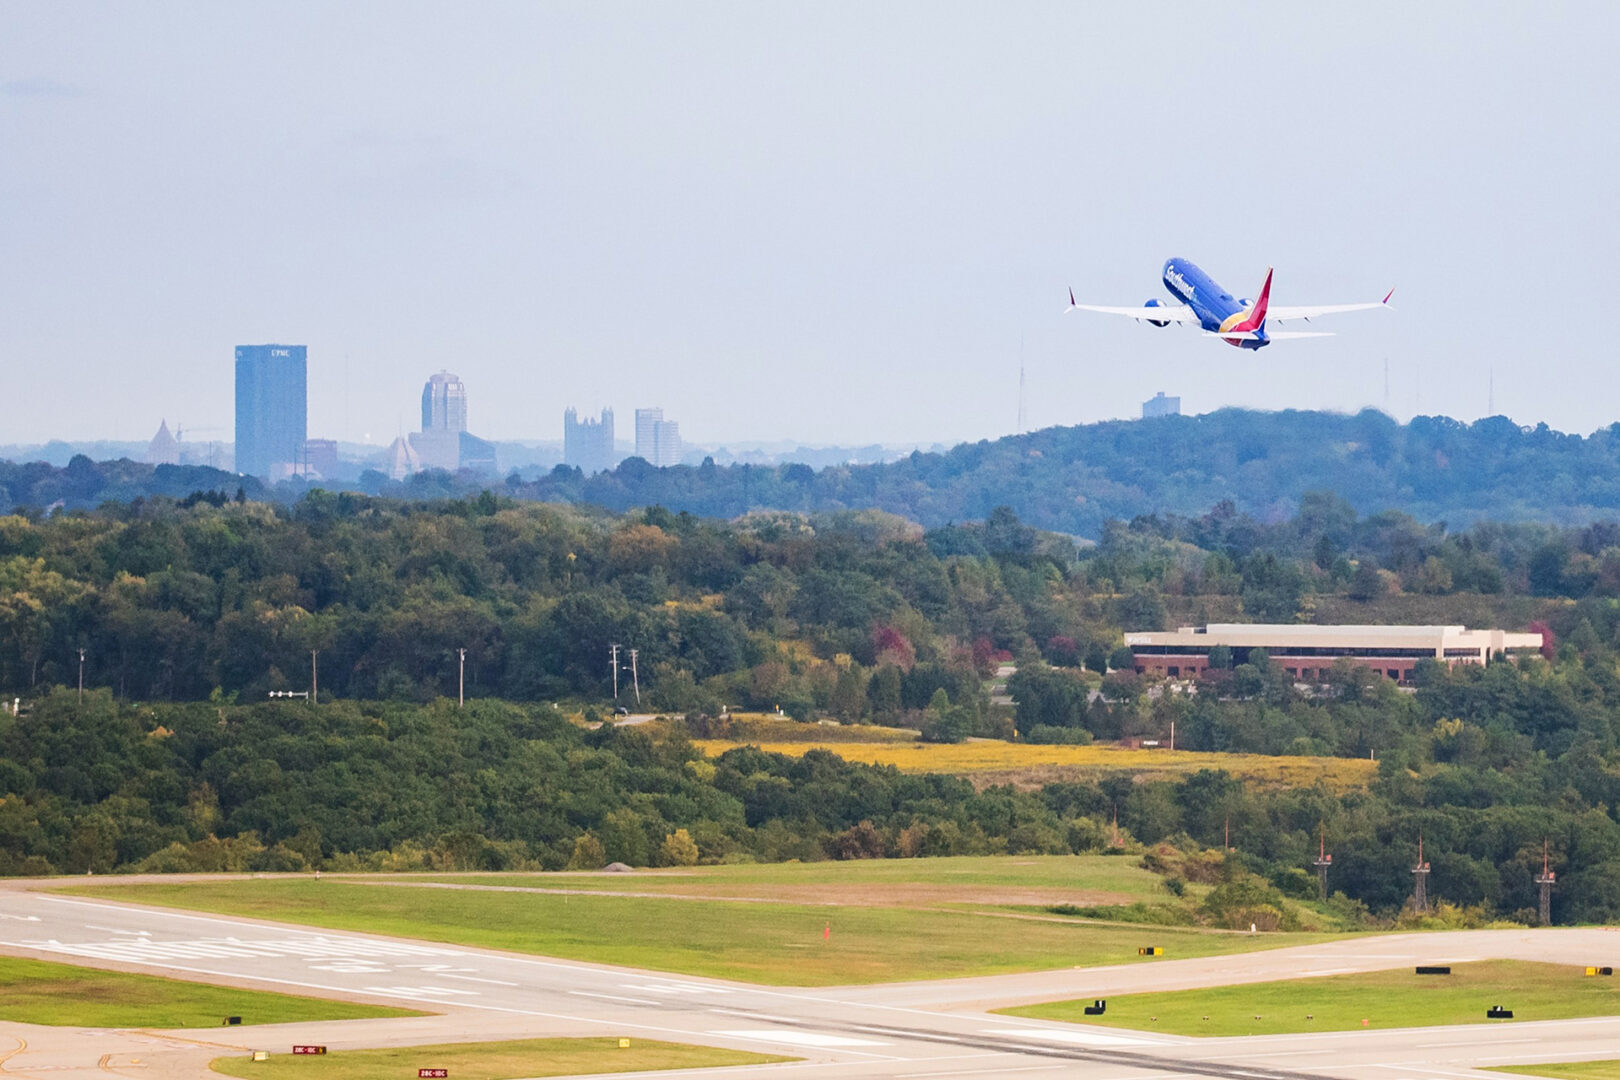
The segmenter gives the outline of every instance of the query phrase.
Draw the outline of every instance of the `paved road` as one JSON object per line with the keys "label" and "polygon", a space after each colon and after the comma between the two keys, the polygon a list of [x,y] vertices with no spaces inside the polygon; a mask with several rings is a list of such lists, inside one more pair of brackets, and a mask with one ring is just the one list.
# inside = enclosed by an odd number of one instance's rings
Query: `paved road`
{"label": "paved road", "polygon": [[[813,989],[774,988],[377,936],[322,931],[249,919],[188,913],[0,887],[0,952],[241,985],[431,1009],[432,1017],[207,1029],[185,1032],[91,1032],[0,1023],[0,1076],[203,1077],[209,1057],[311,1042],[342,1048],[552,1035],[610,1035],[715,1044],[802,1057],[795,1065],[726,1070],[726,1076],[933,1079],[976,1076],[1085,1077],[1089,1080],[1155,1080],[1175,1076],[1286,1080],[1329,1075],[1357,1080],[1502,1080],[1469,1069],[1503,1063],[1620,1058],[1620,1021],[1610,1019],[1226,1039],[1198,1039],[990,1016],[988,1009],[1028,1001],[1190,987],[1501,956],[1620,965],[1620,933],[1604,930],[1482,931],[1366,938],[1230,957],[1153,961],[1129,966],[880,986]],[[705,1078],[712,1069],[678,1074]]]}

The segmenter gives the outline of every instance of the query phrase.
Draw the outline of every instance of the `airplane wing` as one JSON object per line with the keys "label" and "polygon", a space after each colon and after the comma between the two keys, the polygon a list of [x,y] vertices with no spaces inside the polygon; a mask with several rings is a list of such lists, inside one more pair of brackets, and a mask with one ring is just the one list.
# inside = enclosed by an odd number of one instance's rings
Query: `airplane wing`
{"label": "airplane wing", "polygon": [[1389,301],[1393,294],[1393,290],[1378,302],[1353,304],[1306,306],[1287,306],[1273,305],[1268,308],[1266,318],[1268,323],[1278,323],[1291,320],[1308,320],[1327,315],[1389,307]]}
{"label": "airplane wing", "polygon": [[1161,306],[1135,306],[1125,307],[1082,305],[1076,303],[1071,289],[1070,296],[1070,305],[1065,309],[1065,313],[1080,310],[1125,316],[1140,320],[1152,320],[1158,322],[1168,322],[1197,324],[1201,321],[1189,306],[1182,304],[1165,304]]}

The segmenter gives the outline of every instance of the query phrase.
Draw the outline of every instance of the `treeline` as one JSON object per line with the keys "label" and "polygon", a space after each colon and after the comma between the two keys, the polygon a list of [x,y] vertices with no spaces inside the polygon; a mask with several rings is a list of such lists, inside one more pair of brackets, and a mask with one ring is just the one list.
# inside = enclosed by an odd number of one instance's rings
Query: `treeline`
{"label": "treeline", "polygon": [[[1577,525],[1620,513],[1620,424],[1583,437],[1538,426],[1524,429],[1501,415],[1467,424],[1444,417],[1418,417],[1404,425],[1372,409],[1353,415],[1312,411],[1261,412],[1227,409],[1204,415],[1059,427],[956,447],[944,453],[916,453],[896,462],[815,469],[803,464],[652,467],[637,457],[592,478],[570,468],[507,477],[502,493],[521,499],[586,504],[622,511],[654,504],[707,517],[733,518],[762,508],[823,513],[874,507],[932,527],[984,517],[1001,504],[1040,528],[1097,539],[1107,522],[1153,513],[1198,514],[1223,501],[1258,517],[1288,516],[1309,491],[1332,491],[1362,515],[1395,509],[1424,522],[1543,521]],[[66,468],[0,463],[0,513],[13,507],[44,508],[60,501],[69,509],[94,507],[101,502],[219,487],[233,494],[240,480],[211,470],[75,459]],[[352,488],[362,493],[412,499],[474,496],[487,479],[431,471],[398,483],[369,471]],[[307,490],[302,480],[279,485],[275,498],[294,501]]]}
{"label": "treeline", "polygon": [[1473,918],[1531,918],[1544,838],[1560,880],[1553,907],[1559,922],[1620,919],[1620,828],[1601,806],[1619,794],[1599,755],[1497,756],[1468,720],[1433,734],[1446,760],[1421,764],[1389,756],[1372,791],[1336,796],[1325,790],[1261,790],[1214,771],[1179,781],[1137,783],[1127,774],[1098,783],[1056,783],[1034,793],[1006,787],[978,791],[961,779],[849,763],[819,750],[797,760],[744,747],[708,760],[691,747],[680,724],[583,730],[550,708],[478,700],[459,710],[452,704],[119,705],[108,694],[56,691],[21,718],[0,718],[0,873],[347,869],[594,869],[611,860],[638,866],[725,861],[1142,851],[1172,878],[1193,877],[1230,834],[1237,853],[1213,856],[1220,879],[1246,882],[1247,910],[1314,896],[1310,864],[1323,831],[1334,854],[1332,911],[1352,922],[1366,912],[1391,917],[1405,903],[1419,834],[1432,869],[1430,895],[1473,908]]}
{"label": "treeline", "polygon": [[[327,697],[420,701],[466,693],[520,701],[607,700],[613,688],[610,646],[621,645],[621,696],[661,712],[718,714],[723,706],[783,711],[800,718],[926,722],[939,738],[1011,734],[982,689],[998,664],[1012,659],[1031,677],[1046,665],[1087,675],[1087,695],[1111,669],[1130,668],[1121,633],[1191,620],[1474,622],[1519,628],[1536,619],[1582,655],[1616,644],[1615,598],[1620,595],[1620,529],[1610,523],[1576,527],[1482,524],[1457,533],[1392,513],[1363,518],[1336,496],[1308,494],[1295,517],[1266,524],[1224,505],[1199,518],[1147,517],[1108,525],[1094,547],[1032,529],[1003,507],[981,522],[925,529],[883,513],[755,514],[727,523],[652,508],[623,515],[480,496],[425,504],[317,491],[286,507],[213,491],[50,515],[0,517],[0,691],[27,697],[50,685],[78,685],[81,648],[85,683],[133,700],[258,699],[270,691],[318,689]],[[1251,697],[1266,673],[1239,672],[1241,697]],[[1131,716],[1108,714],[1096,734],[1129,729]],[[1132,697],[1129,679],[1110,677],[1109,696]]]}

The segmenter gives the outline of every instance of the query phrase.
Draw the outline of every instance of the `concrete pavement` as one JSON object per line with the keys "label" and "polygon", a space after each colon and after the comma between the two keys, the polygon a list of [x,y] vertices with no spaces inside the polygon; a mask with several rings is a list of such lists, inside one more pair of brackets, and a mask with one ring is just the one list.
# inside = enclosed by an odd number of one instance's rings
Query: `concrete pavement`
{"label": "concrete pavement", "polygon": [[1358,1080],[1456,1080],[1480,1065],[1620,1057],[1620,1020],[1606,1019],[1221,1039],[1184,1037],[992,1016],[990,1009],[1028,1002],[1218,985],[1499,957],[1620,966],[1620,933],[1602,929],[1469,931],[1362,938],[1247,954],[931,982],[808,989],[761,986],[427,942],[124,904],[0,886],[0,952],[241,986],[420,1008],[436,1016],[157,1032],[45,1028],[0,1022],[0,1076],[203,1077],[210,1057],[262,1049],[284,1052],[295,1042],[323,1043],[335,1049],[561,1035],[609,1035],[719,1045],[801,1057],[797,1064],[725,1069],[726,1075],[937,1079],[971,1076],[1072,1076],[1082,1063],[1087,1080],[1130,1080],[1181,1075],[1263,1080],[1332,1076]]}

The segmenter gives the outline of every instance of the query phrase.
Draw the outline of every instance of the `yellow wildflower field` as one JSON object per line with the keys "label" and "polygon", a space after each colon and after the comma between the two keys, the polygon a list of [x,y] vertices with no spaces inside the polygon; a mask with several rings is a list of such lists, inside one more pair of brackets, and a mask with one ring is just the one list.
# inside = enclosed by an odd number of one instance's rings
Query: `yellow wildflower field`
{"label": "yellow wildflower field", "polygon": [[797,757],[812,749],[826,749],[847,761],[894,766],[905,772],[958,774],[980,786],[1007,783],[1030,787],[1061,780],[1091,779],[1116,773],[1174,778],[1205,769],[1218,769],[1267,787],[1312,787],[1319,783],[1336,792],[1366,788],[1377,772],[1377,762],[1362,759],[1175,751],[1164,749],[1131,749],[1108,745],[1079,746],[1016,744],[993,740],[978,740],[957,744],[830,741],[778,741],[750,743],[715,739],[692,741],[710,757],[742,745],[757,745],[762,750]]}

